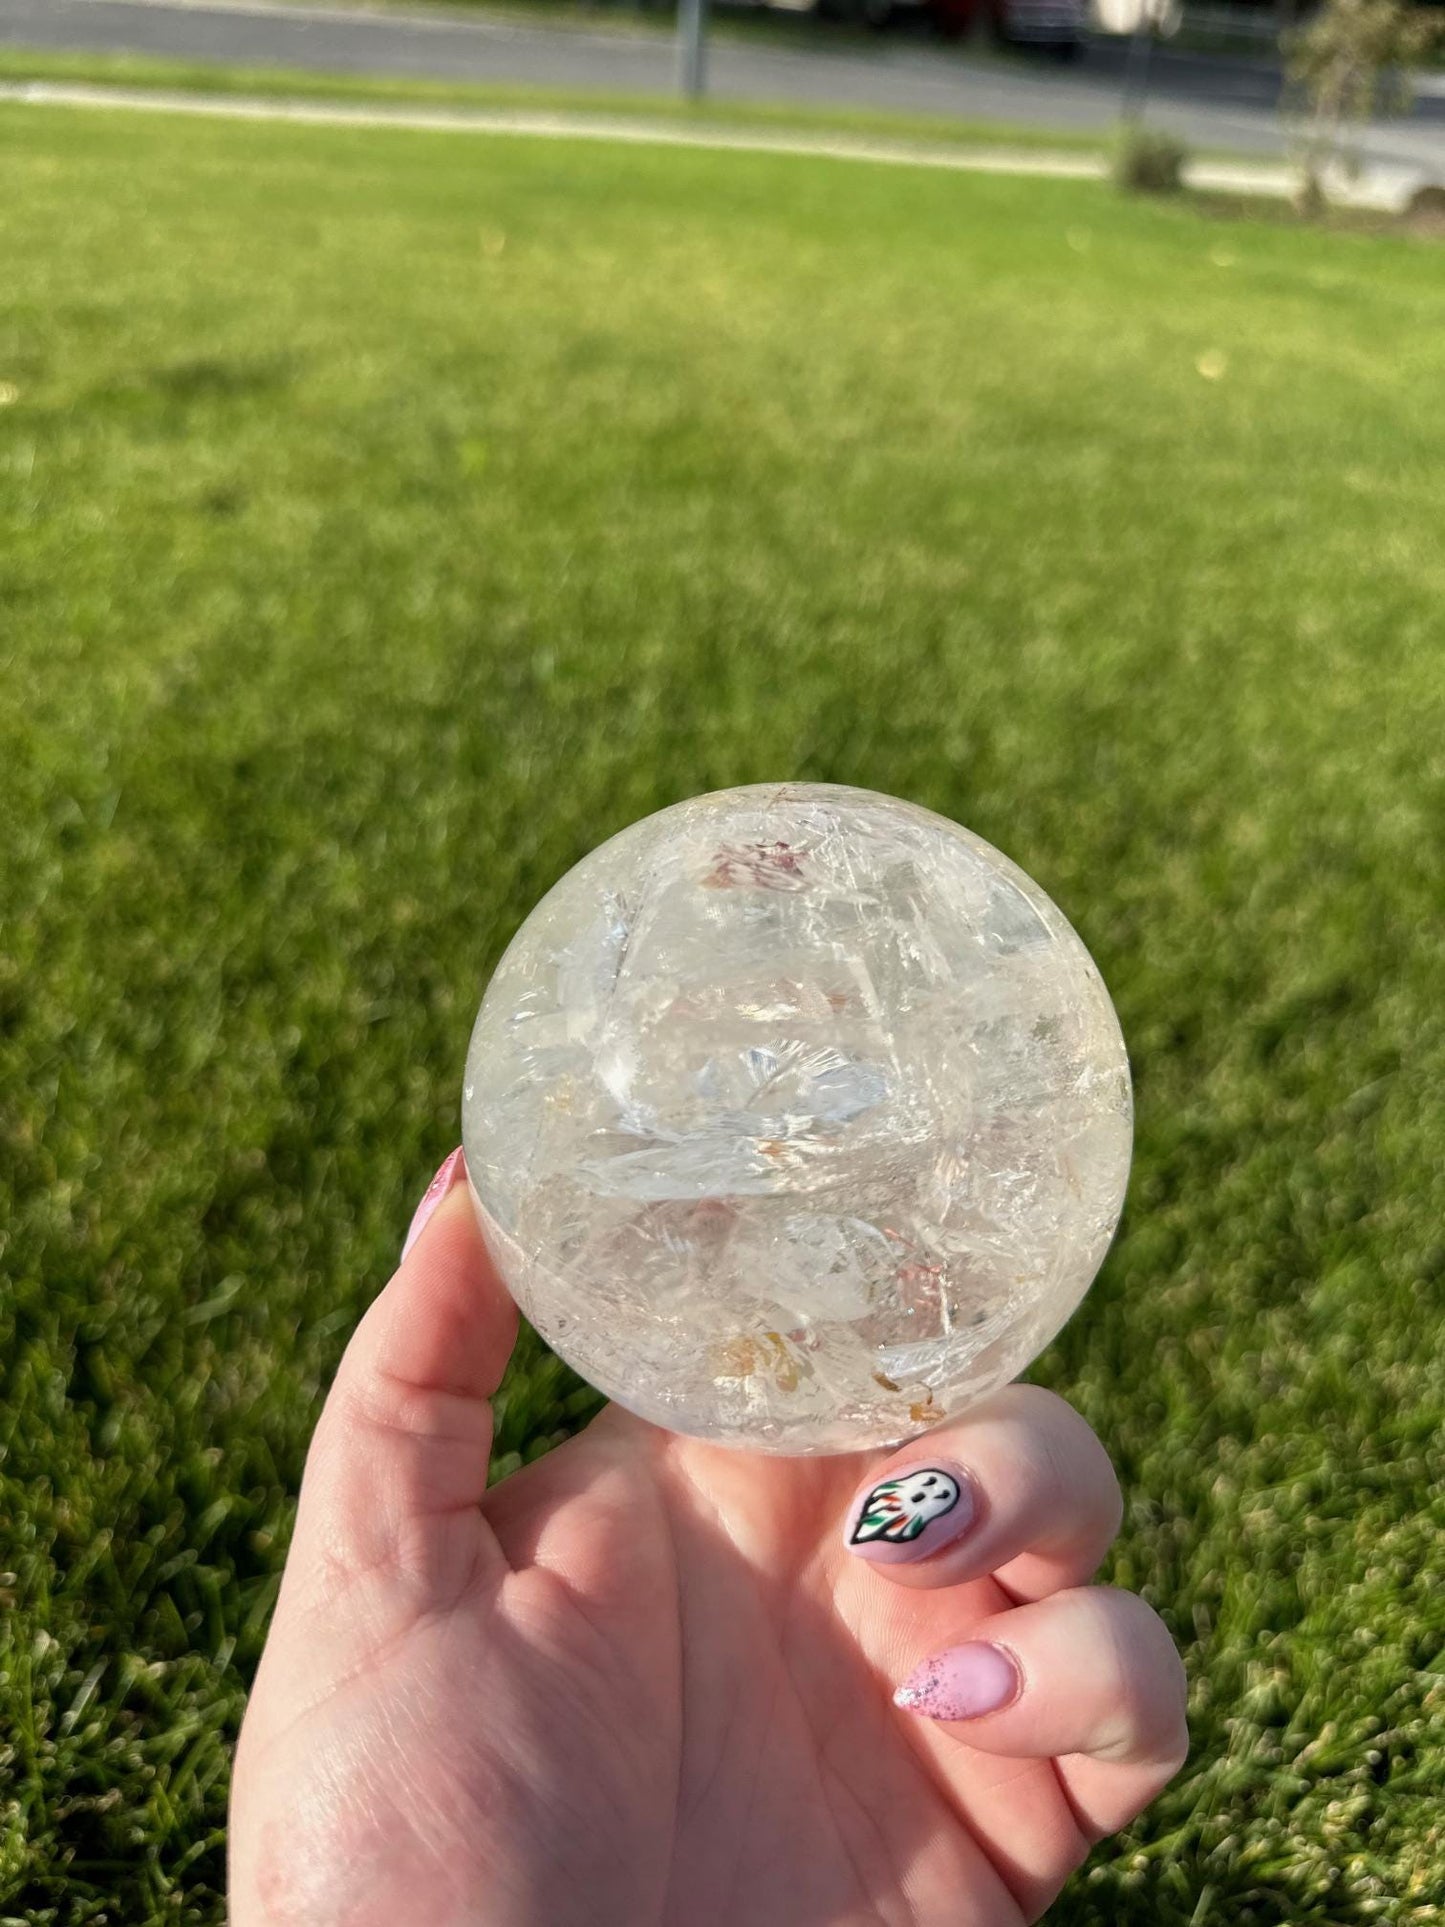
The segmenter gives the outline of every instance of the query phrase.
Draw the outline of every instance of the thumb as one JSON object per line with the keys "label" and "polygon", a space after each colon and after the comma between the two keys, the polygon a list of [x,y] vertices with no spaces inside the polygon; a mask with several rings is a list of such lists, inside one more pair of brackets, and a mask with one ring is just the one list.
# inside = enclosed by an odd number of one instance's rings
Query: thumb
{"label": "thumb", "polygon": [[346,1350],[314,1435],[304,1477],[287,1577],[310,1592],[304,1576],[329,1593],[335,1578],[384,1571],[420,1582],[431,1607],[492,1571],[498,1579],[507,1567],[478,1507],[485,1491],[492,1438],[491,1400],[516,1339],[518,1314],[487,1253],[471,1204],[460,1148],[441,1166],[414,1219],[401,1264],[361,1321]]}

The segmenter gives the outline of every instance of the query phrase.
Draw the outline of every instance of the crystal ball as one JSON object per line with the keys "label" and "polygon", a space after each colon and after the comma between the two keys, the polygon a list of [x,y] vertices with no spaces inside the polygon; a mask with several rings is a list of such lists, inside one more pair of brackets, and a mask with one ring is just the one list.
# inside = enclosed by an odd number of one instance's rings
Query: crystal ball
{"label": "crystal ball", "polygon": [[478,1216],[494,1260],[533,1327],[585,1379],[636,1414],[676,1432],[776,1453],[829,1453],[895,1443],[950,1418],[1017,1375],[1060,1328],[1090,1285],[1118,1222],[1131,1154],[1131,1090],[1122,1033],[1100,974],[1063,914],[1013,862],[956,823],[904,801],[849,787],[793,784],[736,788],[688,800],[632,825],[582,859],[533,910],[499,963],[477,1017],[465,1073],[463,1138]]}

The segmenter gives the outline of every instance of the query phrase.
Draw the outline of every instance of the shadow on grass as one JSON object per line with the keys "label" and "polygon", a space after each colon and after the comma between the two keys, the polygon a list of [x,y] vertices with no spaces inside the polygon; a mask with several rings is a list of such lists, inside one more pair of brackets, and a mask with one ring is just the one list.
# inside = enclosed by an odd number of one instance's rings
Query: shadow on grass
{"label": "shadow on grass", "polygon": [[289,352],[250,356],[207,355],[137,368],[115,376],[91,390],[86,403],[132,414],[238,402],[251,402],[274,397],[294,385],[301,371],[301,358]]}

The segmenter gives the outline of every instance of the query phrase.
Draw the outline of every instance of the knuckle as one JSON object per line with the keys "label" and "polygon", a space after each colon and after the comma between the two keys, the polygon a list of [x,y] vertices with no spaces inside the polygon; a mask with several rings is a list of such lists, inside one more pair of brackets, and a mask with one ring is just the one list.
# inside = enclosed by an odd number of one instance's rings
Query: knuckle
{"label": "knuckle", "polygon": [[1118,1719],[1105,1750],[1135,1762],[1158,1765],[1162,1783],[1179,1770],[1188,1754],[1187,1679],[1175,1642],[1160,1616],[1138,1595],[1117,1589],[1092,1589],[1107,1630],[1109,1677],[1106,1685],[1118,1708]]}
{"label": "knuckle", "polygon": [[417,1384],[388,1372],[374,1372],[348,1390],[346,1422],[357,1431],[420,1443],[464,1443],[472,1428],[464,1422],[473,1415],[474,1403],[441,1388]]}
{"label": "knuckle", "polygon": [[1015,1417],[1027,1425],[1052,1432],[1074,1425],[1085,1425],[1075,1408],[1059,1394],[1048,1388],[1029,1384],[1019,1384],[1009,1387],[999,1400],[1000,1406],[1011,1407]]}
{"label": "knuckle", "polygon": [[1123,1518],[1123,1497],[1113,1465],[1096,1433],[1076,1411],[1061,1400],[1056,1400],[1055,1422],[1038,1433],[1050,1488],[1068,1496],[1074,1505],[1076,1522],[1084,1527],[1100,1558],[1119,1532]]}

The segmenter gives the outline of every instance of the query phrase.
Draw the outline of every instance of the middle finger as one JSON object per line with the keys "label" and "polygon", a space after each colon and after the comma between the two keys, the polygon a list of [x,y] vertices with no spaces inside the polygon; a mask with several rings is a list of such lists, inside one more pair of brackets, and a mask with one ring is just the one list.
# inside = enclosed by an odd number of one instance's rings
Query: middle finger
{"label": "middle finger", "polygon": [[894,1583],[911,1587],[946,1587],[992,1575],[1015,1601],[1035,1600],[1091,1579],[1119,1528],[1122,1504],[1114,1469],[1091,1428],[1065,1401],[1039,1387],[1013,1385],[959,1420],[902,1447],[875,1468],[850,1505],[843,1530],[846,1547]]}

